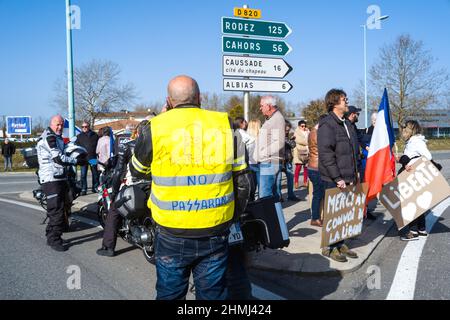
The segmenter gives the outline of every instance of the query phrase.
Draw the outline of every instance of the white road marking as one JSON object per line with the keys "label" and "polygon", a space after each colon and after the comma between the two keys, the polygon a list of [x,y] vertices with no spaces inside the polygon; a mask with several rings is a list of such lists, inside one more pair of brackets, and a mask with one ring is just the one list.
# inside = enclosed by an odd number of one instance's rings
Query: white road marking
{"label": "white road marking", "polygon": [[[45,212],[45,210],[41,207],[40,206],[26,203],[8,199],[0,198],[0,202],[4,202],[24,207],[43,212]],[[98,221],[93,220],[85,217],[80,216],[76,214],[72,214],[71,217],[74,220],[76,220],[86,224],[91,225],[100,229],[103,230],[103,228]]]}
{"label": "white road marking", "polygon": [[18,194],[22,192],[23,191],[12,191],[10,192],[0,192],[0,196],[3,195]]}
{"label": "white road marking", "polygon": [[8,199],[0,198],[0,201],[3,202],[12,204],[28,208],[39,211],[44,212],[46,211],[41,207],[41,206],[29,204],[27,203],[16,201]]}
{"label": "white road marking", "polygon": [[[252,295],[256,298],[262,300],[286,300],[286,299],[267,290],[263,288],[256,285],[252,284]],[[17,201],[8,199],[0,198],[0,202],[4,202],[28,208],[42,212],[46,212],[42,207],[35,205]],[[72,219],[79,221],[86,224],[94,226],[99,229],[103,230],[103,227],[99,223],[99,222],[88,218],[79,216],[80,215],[72,214]]]}
{"label": "white road marking", "polygon": [[[420,259],[424,247],[427,239],[430,235],[426,238],[419,237],[419,240],[409,242],[406,246],[403,252],[397,267],[396,273],[386,300],[413,300],[414,298],[415,288]],[[435,208],[426,218],[427,231],[430,233],[434,225],[442,214],[450,205],[450,198],[435,207]]]}
{"label": "white road marking", "polygon": [[9,185],[26,184],[34,184],[38,185],[38,182],[36,181],[15,181],[13,182],[0,182],[0,185]]}

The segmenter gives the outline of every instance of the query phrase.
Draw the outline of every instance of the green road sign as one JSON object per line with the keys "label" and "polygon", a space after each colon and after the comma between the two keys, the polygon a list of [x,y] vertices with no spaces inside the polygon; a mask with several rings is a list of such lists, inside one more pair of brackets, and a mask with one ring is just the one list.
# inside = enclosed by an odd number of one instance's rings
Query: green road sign
{"label": "green road sign", "polygon": [[258,36],[262,37],[285,38],[293,31],[284,23],[282,22],[258,21],[246,19],[233,18],[227,17],[222,17],[222,33],[229,34],[239,35]]}
{"label": "green road sign", "polygon": [[245,38],[239,38],[233,37],[223,36],[223,52],[230,53],[236,53],[258,55],[263,55],[284,56],[288,54],[292,49],[287,43],[283,41],[271,40],[257,39]]}

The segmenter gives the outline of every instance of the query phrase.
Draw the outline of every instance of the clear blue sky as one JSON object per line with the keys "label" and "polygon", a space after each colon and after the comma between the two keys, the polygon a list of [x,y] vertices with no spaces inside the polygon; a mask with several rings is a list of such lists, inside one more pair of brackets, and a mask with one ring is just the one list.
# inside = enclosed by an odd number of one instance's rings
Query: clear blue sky
{"label": "clear blue sky", "polygon": [[[72,0],[73,4],[82,7],[82,29],[74,31],[74,65],[78,66],[93,59],[107,59],[118,63],[122,70],[122,80],[135,83],[142,102],[164,101],[167,82],[176,74],[188,74],[197,79],[202,91],[222,93],[221,16],[233,16],[233,7],[243,5],[243,1],[227,0],[156,1],[150,0]],[[321,97],[332,87],[339,87],[351,94],[363,76],[363,34],[361,26],[368,18],[366,10],[369,5],[376,4],[381,7],[382,13],[390,15],[390,19],[383,22],[382,30],[368,31],[368,56],[369,66],[375,59],[382,44],[391,42],[402,33],[409,33],[416,40],[421,40],[438,60],[437,66],[450,68],[450,0],[417,1],[357,0],[336,1],[328,0],[309,1],[299,0],[247,0],[249,7],[262,9],[262,19],[287,22],[294,32],[286,39],[294,50],[284,59],[293,66],[294,70],[287,78],[294,86],[294,90],[283,96],[292,103],[304,102]],[[65,19],[65,0],[0,0],[0,115],[25,115],[49,117],[55,110],[51,105],[55,80],[64,76],[66,65]]]}

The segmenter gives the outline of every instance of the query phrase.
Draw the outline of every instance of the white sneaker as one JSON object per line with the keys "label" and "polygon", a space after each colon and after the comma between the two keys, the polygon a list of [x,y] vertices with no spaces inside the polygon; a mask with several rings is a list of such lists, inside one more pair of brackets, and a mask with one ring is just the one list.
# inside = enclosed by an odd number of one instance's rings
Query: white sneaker
{"label": "white sneaker", "polygon": [[411,230],[410,232],[409,232],[405,235],[404,235],[399,238],[403,241],[410,241],[419,240],[418,235],[413,233]]}
{"label": "white sneaker", "polygon": [[422,231],[419,230],[418,232],[418,236],[421,237],[427,237],[428,235],[427,231],[426,230]]}

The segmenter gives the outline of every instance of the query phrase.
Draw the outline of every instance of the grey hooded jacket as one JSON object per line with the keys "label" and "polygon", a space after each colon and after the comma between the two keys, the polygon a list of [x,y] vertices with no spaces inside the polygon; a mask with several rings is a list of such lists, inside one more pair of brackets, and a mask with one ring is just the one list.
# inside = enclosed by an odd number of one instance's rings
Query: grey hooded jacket
{"label": "grey hooded jacket", "polygon": [[66,156],[64,153],[65,146],[62,137],[49,128],[47,128],[43,133],[37,143],[37,151],[39,166],[39,178],[41,184],[50,182],[63,181],[67,179],[65,166],[74,165],[78,162],[76,159]]}

